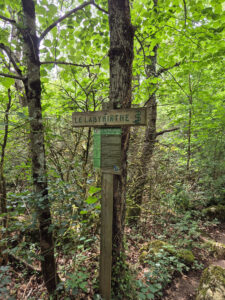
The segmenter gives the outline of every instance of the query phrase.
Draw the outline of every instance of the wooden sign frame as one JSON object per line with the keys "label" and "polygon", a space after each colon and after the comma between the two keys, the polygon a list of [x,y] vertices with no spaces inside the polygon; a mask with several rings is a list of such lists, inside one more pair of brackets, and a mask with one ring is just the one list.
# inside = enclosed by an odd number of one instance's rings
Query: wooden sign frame
{"label": "wooden sign frame", "polygon": [[74,112],[72,115],[72,126],[77,127],[112,127],[131,126],[135,126],[146,125],[147,119],[146,113],[147,109],[145,108],[132,108],[128,109],[107,110],[88,112]]}

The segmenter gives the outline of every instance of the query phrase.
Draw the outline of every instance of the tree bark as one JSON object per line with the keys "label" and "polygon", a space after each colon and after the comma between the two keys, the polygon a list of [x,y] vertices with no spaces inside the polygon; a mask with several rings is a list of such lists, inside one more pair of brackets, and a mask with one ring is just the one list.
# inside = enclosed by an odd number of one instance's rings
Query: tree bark
{"label": "tree bark", "polygon": [[[111,107],[115,109],[122,108],[129,108],[131,105],[131,96],[133,52],[133,47],[134,29],[131,23],[129,1],[127,0],[108,0],[109,25],[110,29],[110,49],[109,53],[110,65],[110,99]],[[129,128],[122,128],[121,152],[122,150],[121,158],[122,172],[121,176],[117,175],[114,175],[113,212],[112,262],[112,271],[113,289],[114,295],[119,294],[119,279],[122,275],[121,269],[122,263],[118,266],[117,264],[120,259],[124,249],[123,244],[123,239],[125,219],[126,201],[127,160],[127,152],[129,144]]]}
{"label": "tree bark", "polygon": [[[153,153],[157,134],[156,133],[157,108],[156,95],[156,87],[154,92],[150,94],[147,103],[147,126],[145,132],[144,144],[143,146],[139,163],[135,170],[135,173],[133,177],[132,186],[129,194],[132,201],[132,205],[129,211],[128,217],[128,221],[130,225],[136,225],[140,219],[143,194],[145,185],[148,181],[148,172],[149,164],[151,160]],[[157,77],[158,75],[156,71],[157,58],[157,54],[158,44],[153,49],[154,55],[149,57],[151,64],[146,65],[146,78]],[[158,4],[158,0],[154,0],[154,5],[156,8]]]}
{"label": "tree bark", "polygon": [[1,209],[1,213],[6,215],[3,218],[3,227],[6,228],[7,228],[7,202],[6,185],[4,173],[5,149],[6,151],[7,142],[8,138],[9,126],[9,113],[11,106],[11,92],[9,88],[8,93],[8,101],[7,106],[5,111],[4,124],[4,133],[3,142],[1,146],[0,168],[0,197]]}
{"label": "tree bark", "polygon": [[[7,144],[9,129],[9,113],[11,106],[11,92],[9,88],[8,93],[8,101],[7,106],[5,111],[4,124],[4,134],[3,141],[1,147],[0,168],[0,213],[5,215],[2,218],[2,223],[3,227],[5,230],[1,235],[1,231],[0,233],[0,237],[2,240],[7,239],[8,232],[7,231],[7,225],[8,221],[7,212],[7,198],[6,183],[4,174],[4,170],[5,152]],[[6,265],[8,261],[8,254],[3,251],[7,249],[7,241],[2,243],[4,244],[0,247],[0,253],[1,257],[0,260],[0,264]]]}
{"label": "tree bark", "polygon": [[188,97],[189,104],[188,115],[188,132],[187,134],[188,138],[187,155],[187,165],[186,167],[188,172],[190,168],[191,152],[191,144],[192,126],[192,105],[193,101],[192,92],[191,80],[191,76],[189,74],[189,87],[190,95]]}
{"label": "tree bark", "polygon": [[[144,144],[142,150],[140,160],[137,167],[136,166],[136,171],[133,177],[131,190],[130,191],[130,197],[132,200],[132,206],[129,210],[128,220],[130,225],[134,225],[137,224],[140,217],[141,211],[142,200],[143,196],[144,188],[148,181],[148,172],[149,164],[151,160],[153,154],[156,138],[156,127],[157,113],[157,109],[156,96],[154,91],[149,97],[147,105],[147,114],[148,114],[147,118],[148,122],[145,132]],[[157,46],[154,50],[155,56],[151,57],[152,64],[149,67],[149,72],[146,77],[148,78],[154,74],[156,70]]]}
{"label": "tree bark", "polygon": [[35,6],[33,0],[22,0],[23,11],[24,15],[24,28],[23,33],[25,58],[27,65],[27,80],[25,84],[26,95],[28,106],[30,121],[30,136],[31,144],[32,166],[32,172],[34,192],[34,198],[35,208],[38,215],[40,238],[41,255],[43,259],[41,263],[43,278],[49,294],[52,295],[56,289],[58,279],[56,271],[56,265],[54,255],[54,245],[52,233],[49,229],[51,225],[51,217],[48,197],[47,180],[46,164],[44,142],[44,133],[41,106],[41,90],[40,71],[39,48],[39,43],[36,32],[35,15]]}

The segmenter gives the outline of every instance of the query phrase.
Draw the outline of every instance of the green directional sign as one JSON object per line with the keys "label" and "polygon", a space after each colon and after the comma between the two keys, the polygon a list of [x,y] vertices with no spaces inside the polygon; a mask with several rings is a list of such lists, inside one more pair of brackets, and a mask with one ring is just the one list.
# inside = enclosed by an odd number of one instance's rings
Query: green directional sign
{"label": "green directional sign", "polygon": [[93,159],[94,167],[102,169],[102,170],[114,173],[119,173],[121,168],[121,128],[97,128],[95,129],[94,130],[94,144]]}

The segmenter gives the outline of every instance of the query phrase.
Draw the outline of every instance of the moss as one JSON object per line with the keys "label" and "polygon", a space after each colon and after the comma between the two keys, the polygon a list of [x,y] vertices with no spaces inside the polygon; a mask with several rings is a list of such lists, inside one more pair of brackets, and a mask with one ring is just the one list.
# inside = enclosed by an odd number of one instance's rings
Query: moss
{"label": "moss", "polygon": [[195,257],[192,252],[192,251],[185,249],[182,249],[178,250],[178,251],[176,256],[182,260],[183,260],[184,263],[188,265],[190,265],[194,263]]}
{"label": "moss", "polygon": [[224,299],[225,289],[225,269],[222,268],[218,266],[214,266],[212,265],[210,266],[204,270],[201,278],[200,283],[197,294],[196,300],[212,300],[216,299],[218,300],[222,300]]}
{"label": "moss", "polygon": [[149,242],[142,247],[140,251],[139,261],[142,263],[143,263],[147,256],[150,254],[151,255],[153,260],[156,259],[156,255],[160,252],[160,250],[164,249],[165,250],[167,245],[168,245],[167,243],[159,240],[154,240]]}
{"label": "moss", "polygon": [[225,221],[225,205],[221,205],[221,204],[219,205],[206,208],[203,210],[203,214],[211,218],[216,218],[221,221]]}
{"label": "moss", "polygon": [[208,250],[214,255],[217,259],[225,259],[225,244],[221,243],[208,239],[204,244],[204,248]]}
{"label": "moss", "polygon": [[171,255],[176,257],[183,261],[185,264],[189,265],[193,263],[195,259],[194,255],[193,255],[192,251],[184,249],[182,249],[176,250],[172,245],[160,240],[155,240],[148,243],[141,248],[141,253],[139,259],[140,262],[143,263],[148,254],[152,255],[152,260],[157,260],[156,255],[161,251],[159,250],[163,250]]}
{"label": "moss", "polygon": [[149,243],[149,252],[152,253],[156,254],[162,249],[166,248],[167,244],[164,242],[159,240],[155,240]]}
{"label": "moss", "polygon": [[139,259],[140,263],[144,263],[145,260],[148,254],[148,252],[144,250],[145,251],[142,251],[139,257]]}

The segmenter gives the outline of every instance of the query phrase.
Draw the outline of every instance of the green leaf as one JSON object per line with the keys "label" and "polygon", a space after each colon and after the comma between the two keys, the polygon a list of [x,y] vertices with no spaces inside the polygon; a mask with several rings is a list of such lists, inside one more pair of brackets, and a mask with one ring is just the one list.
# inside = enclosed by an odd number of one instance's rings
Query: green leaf
{"label": "green leaf", "polygon": [[44,41],[44,46],[48,47],[52,46],[52,41],[48,39],[47,39],[45,40]]}
{"label": "green leaf", "polygon": [[14,84],[14,79],[10,78],[9,78],[3,77],[5,78],[1,78],[1,83],[4,87],[8,89],[9,88]]}
{"label": "green leaf", "polygon": [[101,66],[105,69],[108,69],[109,67],[109,57],[104,58],[101,62]]}
{"label": "green leaf", "polygon": [[94,194],[102,190],[101,189],[101,188],[93,186],[91,186],[89,190],[89,194],[93,195]]}
{"label": "green leaf", "polygon": [[23,119],[27,119],[27,116],[22,112],[18,112],[16,113],[18,117]]}
{"label": "green leaf", "polygon": [[147,299],[154,299],[155,298],[154,294],[150,293],[148,293],[147,295],[146,293]]}
{"label": "green leaf", "polygon": [[96,197],[90,196],[84,201],[89,204],[93,204],[97,202],[98,200],[98,198]]}

